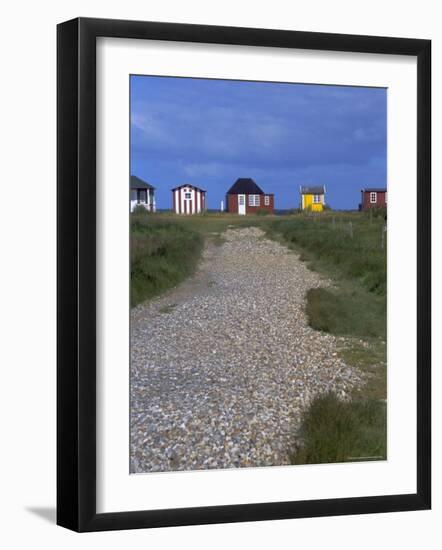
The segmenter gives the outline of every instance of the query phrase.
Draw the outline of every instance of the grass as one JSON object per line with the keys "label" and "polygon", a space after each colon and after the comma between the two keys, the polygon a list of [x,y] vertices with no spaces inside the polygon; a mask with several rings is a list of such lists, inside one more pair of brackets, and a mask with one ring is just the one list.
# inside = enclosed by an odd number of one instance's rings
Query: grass
{"label": "grass", "polygon": [[310,289],[307,294],[307,302],[306,311],[312,328],[337,335],[363,337],[380,337],[385,338],[386,330],[386,305],[385,298],[371,295],[363,289],[347,283],[335,289],[321,288]]}
{"label": "grass", "polygon": [[339,350],[339,355],[348,365],[356,367],[366,374],[368,379],[365,385],[361,388],[355,389],[352,394],[352,398],[357,400],[362,399],[381,401],[387,400],[387,380],[386,345],[385,340],[379,339],[354,340]]}
{"label": "grass", "polygon": [[166,305],[160,308],[159,309],[158,311],[163,314],[167,314],[172,313],[176,306],[176,304],[168,304],[170,305]]}
{"label": "grass", "polygon": [[163,222],[160,217],[152,216],[136,215],[131,217],[131,305],[134,306],[165,291],[179,283],[193,273],[201,254],[203,243],[202,235],[188,227],[174,223]]}
{"label": "grass", "polygon": [[370,400],[344,402],[331,393],[316,397],[303,419],[299,433],[302,443],[292,456],[292,464],[327,463],[346,462],[358,460],[377,460],[386,458],[386,404],[380,401]]}
{"label": "grass", "polygon": [[229,226],[241,228],[242,227],[259,226],[271,220],[274,220],[278,216],[260,216],[256,215],[240,216],[235,214],[223,213],[207,213],[189,216],[178,215],[171,213],[160,213],[150,217],[159,220],[163,223],[169,223],[178,225],[196,232],[206,237],[224,232]]}

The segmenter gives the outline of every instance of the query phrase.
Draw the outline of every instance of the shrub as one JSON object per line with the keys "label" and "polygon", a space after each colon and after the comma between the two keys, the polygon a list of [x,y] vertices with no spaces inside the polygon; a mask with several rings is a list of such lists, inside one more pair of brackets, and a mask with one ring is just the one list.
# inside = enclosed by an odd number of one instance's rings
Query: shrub
{"label": "shrub", "polygon": [[150,212],[144,207],[140,205],[136,205],[132,213],[133,215],[138,216],[142,215],[143,216],[150,214],[152,212]]}
{"label": "shrub", "polygon": [[292,208],[287,211],[287,215],[298,215],[302,213],[302,209],[300,208]]}
{"label": "shrub", "polygon": [[260,216],[270,215],[270,211],[266,209],[261,208],[257,210],[256,214]]}

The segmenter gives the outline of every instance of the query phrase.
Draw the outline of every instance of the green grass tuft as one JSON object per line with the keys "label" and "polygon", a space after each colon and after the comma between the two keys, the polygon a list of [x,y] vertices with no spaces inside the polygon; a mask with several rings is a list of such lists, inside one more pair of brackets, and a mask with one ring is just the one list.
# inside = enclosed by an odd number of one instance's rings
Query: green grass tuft
{"label": "green grass tuft", "polygon": [[301,439],[302,443],[294,452],[291,457],[292,464],[311,464],[345,462],[361,460],[375,460],[386,459],[386,403],[375,400],[356,401],[346,402],[339,400],[332,392],[315,398],[303,418],[298,435]]}
{"label": "green grass tuft", "polygon": [[306,312],[309,319],[309,323],[314,329],[338,335],[348,335],[360,337],[385,337],[386,329],[386,303],[384,297],[374,296],[362,288],[346,285],[337,289],[320,288],[308,290],[307,301]]}

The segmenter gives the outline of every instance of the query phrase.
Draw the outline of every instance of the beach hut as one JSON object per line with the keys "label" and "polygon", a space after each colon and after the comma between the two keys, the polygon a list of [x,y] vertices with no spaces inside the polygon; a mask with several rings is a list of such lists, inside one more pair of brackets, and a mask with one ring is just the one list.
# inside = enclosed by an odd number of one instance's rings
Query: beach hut
{"label": "beach hut", "polygon": [[301,202],[301,210],[309,210],[315,212],[321,212],[324,210],[325,202],[325,193],[326,191],[325,186],[300,186]]}
{"label": "beach hut", "polygon": [[226,193],[226,208],[227,212],[242,215],[251,214],[255,214],[259,211],[266,211],[273,214],[274,208],[274,195],[265,193],[256,183],[252,178],[239,178]]}
{"label": "beach hut", "polygon": [[198,214],[202,212],[206,209],[206,191],[191,184],[184,184],[173,189],[172,190],[173,211],[177,214],[185,214],[189,215],[194,214]]}
{"label": "beach hut", "polygon": [[361,190],[361,203],[359,206],[360,210],[368,210],[371,208],[385,208],[387,205],[387,190],[384,188],[366,188]]}
{"label": "beach hut", "polygon": [[133,212],[136,207],[142,207],[151,212],[156,212],[155,193],[155,187],[135,176],[133,174],[130,178],[130,211]]}

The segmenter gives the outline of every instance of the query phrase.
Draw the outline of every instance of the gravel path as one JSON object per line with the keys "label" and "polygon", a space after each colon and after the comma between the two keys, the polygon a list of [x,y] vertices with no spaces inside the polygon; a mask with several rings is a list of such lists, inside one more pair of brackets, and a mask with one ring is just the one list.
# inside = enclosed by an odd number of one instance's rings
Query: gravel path
{"label": "gravel path", "polygon": [[158,299],[135,308],[131,315],[131,472],[140,472],[281,465],[290,463],[288,454],[301,413],[315,394],[332,388],[343,396],[361,380],[357,371],[345,365],[335,351],[343,339],[315,331],[308,326],[304,310],[305,293],[308,289],[331,284],[305,266],[296,255],[278,243],[264,238],[264,233],[258,228],[226,230],[222,237],[226,240],[221,246],[207,243],[198,273],[191,279]]}

